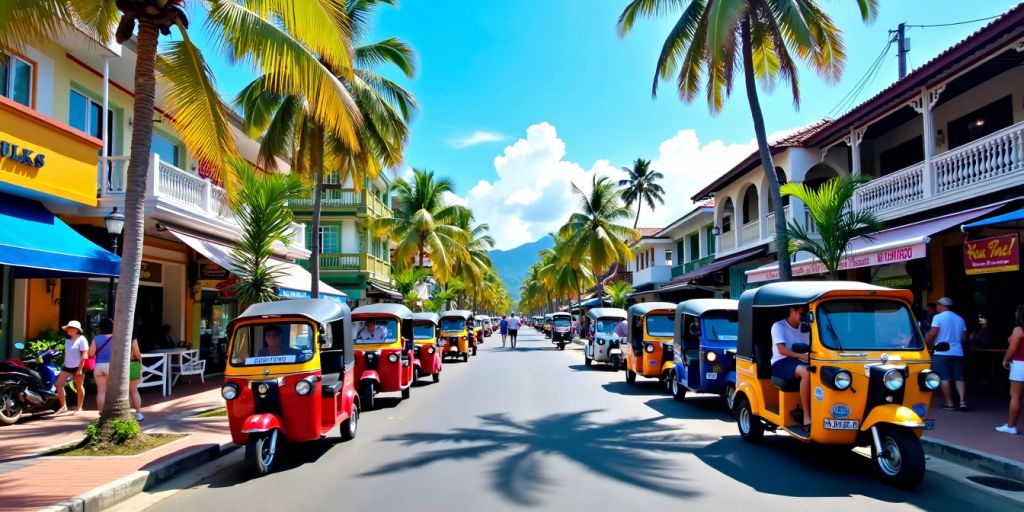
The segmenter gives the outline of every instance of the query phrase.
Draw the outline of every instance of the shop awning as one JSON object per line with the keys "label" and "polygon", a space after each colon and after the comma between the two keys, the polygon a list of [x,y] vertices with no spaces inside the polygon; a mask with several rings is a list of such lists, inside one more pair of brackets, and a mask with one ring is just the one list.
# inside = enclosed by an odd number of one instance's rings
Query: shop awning
{"label": "shop awning", "polygon": [[404,298],[400,293],[395,290],[378,285],[372,282],[370,282],[367,287],[369,291],[368,295],[372,293],[379,295],[383,295],[388,297],[392,299],[400,300]]}
{"label": "shop awning", "polygon": [[[1006,203],[1002,202],[996,204],[943,216],[907,225],[880,231],[872,235],[871,239],[860,237],[853,239],[849,246],[845,257],[840,264],[841,270],[897,263],[925,257],[927,244],[931,236],[992,212]],[[827,272],[824,266],[816,257],[793,262],[792,271],[794,277],[821,274]],[[774,263],[746,271],[748,283],[778,280],[778,264]]]}
{"label": "shop awning", "polygon": [[710,264],[692,271],[670,281],[664,285],[662,289],[681,284],[685,284],[710,274],[720,271],[745,260],[752,257],[759,256],[765,252],[765,246],[761,246],[756,248],[748,250],[726,257],[716,260]]}
{"label": "shop awning", "polygon": [[38,202],[6,194],[0,193],[0,264],[13,266],[15,278],[27,278],[105,276],[118,276],[120,271],[120,258],[90,241],[62,221]]}
{"label": "shop awning", "polygon": [[[309,272],[297,264],[279,259],[272,259],[271,265],[278,273],[276,280],[278,288],[278,296],[285,298],[311,298],[310,286],[312,278]],[[165,229],[198,253],[224,268],[234,273],[234,263],[231,256],[232,248],[219,242],[203,238],[170,228]],[[347,302],[347,296],[342,292],[321,281],[319,287],[321,297],[341,302]]]}
{"label": "shop awning", "polygon": [[966,231],[986,227],[999,227],[1016,228],[1020,227],[1017,223],[1024,221],[1024,209],[1014,211],[989,218],[965,224],[961,226],[961,230]]}
{"label": "shop awning", "polygon": [[[599,297],[594,297],[586,301],[581,304],[581,307],[594,307],[599,305],[600,301]],[[611,304],[611,299],[605,298],[603,302],[607,304]]]}

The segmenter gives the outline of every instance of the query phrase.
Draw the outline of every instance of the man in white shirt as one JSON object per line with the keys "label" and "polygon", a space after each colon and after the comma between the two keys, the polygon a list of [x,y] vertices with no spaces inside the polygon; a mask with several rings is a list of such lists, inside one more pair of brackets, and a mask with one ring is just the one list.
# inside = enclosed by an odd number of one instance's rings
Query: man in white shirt
{"label": "man in white shirt", "polygon": [[521,323],[521,319],[517,317],[515,313],[513,312],[508,320],[508,331],[512,350],[516,347],[518,331]]}
{"label": "man in white shirt", "polygon": [[372,321],[367,321],[364,327],[360,332],[357,338],[357,341],[383,341],[387,340],[387,328],[383,327],[377,328],[376,323]]}
{"label": "man in white shirt", "polygon": [[928,347],[944,342],[949,344],[949,350],[941,352],[937,351],[933,354],[932,368],[941,377],[941,387],[945,400],[942,410],[956,410],[953,400],[950,381],[954,381],[960,398],[959,409],[966,412],[965,387],[963,357],[963,343],[967,336],[966,324],[962,317],[952,311],[953,301],[948,297],[942,297],[937,304],[937,314],[933,317],[930,329],[925,340]]}
{"label": "man in white shirt", "polygon": [[808,370],[809,354],[798,354],[792,350],[793,346],[798,343],[809,344],[809,333],[804,333],[799,330],[803,314],[807,312],[807,306],[795,306],[789,308],[789,313],[786,319],[777,322],[771,327],[772,349],[772,371],[774,376],[790,380],[799,378],[800,386],[800,395],[803,412],[803,423],[806,428],[810,425],[810,380]]}

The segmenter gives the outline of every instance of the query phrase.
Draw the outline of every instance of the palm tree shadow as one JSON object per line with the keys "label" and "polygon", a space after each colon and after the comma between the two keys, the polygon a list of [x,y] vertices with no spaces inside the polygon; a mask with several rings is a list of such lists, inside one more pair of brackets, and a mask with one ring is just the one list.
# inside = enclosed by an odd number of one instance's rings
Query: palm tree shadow
{"label": "palm tree shadow", "polygon": [[493,490],[510,502],[520,506],[539,506],[545,488],[556,485],[556,480],[544,474],[546,457],[557,456],[580,465],[596,475],[621,483],[679,498],[694,497],[698,492],[684,487],[679,466],[666,453],[694,453],[714,437],[681,434],[660,423],[660,418],[598,423],[589,418],[599,410],[587,410],[573,413],[559,413],[520,423],[501,413],[480,416],[481,425],[473,428],[459,428],[437,433],[417,432],[388,437],[385,441],[398,442],[405,446],[455,445],[419,453],[410,457],[383,465],[360,476],[367,477],[417,469],[442,461],[478,459],[490,455],[498,456],[489,473],[490,484]]}

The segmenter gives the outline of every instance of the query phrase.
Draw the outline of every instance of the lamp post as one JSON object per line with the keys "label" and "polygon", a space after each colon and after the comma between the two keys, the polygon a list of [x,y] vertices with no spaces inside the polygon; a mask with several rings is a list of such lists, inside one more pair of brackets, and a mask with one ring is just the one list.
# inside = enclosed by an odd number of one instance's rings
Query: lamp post
{"label": "lamp post", "polygon": [[[117,207],[114,207],[110,214],[104,217],[105,226],[111,241],[111,250],[116,256],[118,249],[118,239],[122,232],[124,224],[125,218],[123,214],[119,212]],[[109,277],[108,292],[107,316],[113,318],[115,296],[114,281],[114,277]]]}

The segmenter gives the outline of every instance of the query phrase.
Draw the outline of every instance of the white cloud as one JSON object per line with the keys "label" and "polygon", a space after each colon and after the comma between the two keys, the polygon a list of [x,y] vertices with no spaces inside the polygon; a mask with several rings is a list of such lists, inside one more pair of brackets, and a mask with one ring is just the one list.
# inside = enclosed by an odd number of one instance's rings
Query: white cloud
{"label": "white cloud", "polygon": [[505,135],[498,132],[478,130],[468,135],[454,138],[447,141],[451,146],[457,149],[463,149],[480,144],[503,141],[507,139]]}

